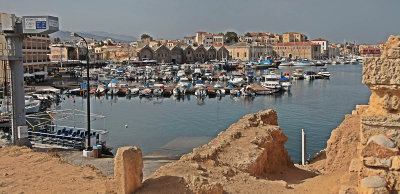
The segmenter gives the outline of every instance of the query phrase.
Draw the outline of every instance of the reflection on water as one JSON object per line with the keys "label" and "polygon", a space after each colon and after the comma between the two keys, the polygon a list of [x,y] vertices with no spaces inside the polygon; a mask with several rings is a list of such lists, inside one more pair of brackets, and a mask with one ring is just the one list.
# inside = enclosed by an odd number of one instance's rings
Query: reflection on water
{"label": "reflection on water", "polygon": [[[303,127],[307,134],[307,153],[313,154],[326,147],[326,141],[329,137],[331,130],[336,128],[344,118],[345,114],[350,113],[357,104],[367,104],[370,92],[361,82],[362,65],[340,65],[336,66],[328,66],[328,70],[332,73],[331,80],[317,80],[311,81],[301,80],[293,81],[292,91],[272,95],[251,97],[234,97],[227,95],[223,97],[207,98],[199,98],[192,96],[161,98],[118,97],[110,96],[92,97],[92,112],[107,116],[106,126],[110,133],[109,145],[115,148],[127,145],[135,145],[141,148],[144,154],[156,153],[177,154],[189,152],[194,147],[208,142],[212,138],[235,122],[246,114],[268,109],[274,109],[278,111],[279,125],[289,138],[286,147],[294,162],[298,162],[300,158],[301,139],[300,134]],[[77,98],[67,98],[58,106],[63,109],[74,108],[85,110],[86,106],[86,99]],[[91,124],[95,127],[102,127],[104,123],[95,121]],[[295,69],[286,67],[279,70],[283,72],[291,72]],[[312,71],[318,71],[316,67],[309,67]],[[125,125],[130,126],[125,129]]]}

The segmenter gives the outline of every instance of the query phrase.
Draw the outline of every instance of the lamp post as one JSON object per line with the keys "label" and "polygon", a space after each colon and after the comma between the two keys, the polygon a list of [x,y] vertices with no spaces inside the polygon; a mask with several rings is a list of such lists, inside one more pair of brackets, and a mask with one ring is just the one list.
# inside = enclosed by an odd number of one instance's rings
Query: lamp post
{"label": "lamp post", "polygon": [[81,36],[76,33],[72,32],[71,35],[71,37],[78,37],[82,39],[85,42],[87,51],[86,55],[87,63],[86,69],[87,69],[87,106],[87,129],[88,137],[86,147],[86,151],[90,151],[91,149],[90,143],[91,139],[90,121],[90,87],[89,80],[90,82],[89,71],[89,53],[88,44],[86,40]]}

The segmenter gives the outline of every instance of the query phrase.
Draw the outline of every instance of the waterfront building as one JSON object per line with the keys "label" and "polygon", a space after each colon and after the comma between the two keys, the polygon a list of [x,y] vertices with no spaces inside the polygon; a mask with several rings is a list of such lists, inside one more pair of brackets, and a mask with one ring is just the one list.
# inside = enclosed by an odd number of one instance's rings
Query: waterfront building
{"label": "waterfront building", "polygon": [[51,54],[49,56],[51,62],[59,64],[60,67],[63,67],[65,65],[76,64],[80,63],[78,56],[78,50],[76,45],[70,44],[53,44],[50,46],[50,50]]}
{"label": "waterfront building", "polygon": [[241,42],[233,45],[227,46],[227,50],[228,50],[232,59],[235,59],[245,61],[256,60],[263,56],[265,56],[267,51],[267,47],[264,45],[245,43],[247,42]]}
{"label": "waterfront building", "polygon": [[194,55],[195,53],[194,49],[193,49],[192,45],[187,45],[189,46],[184,46],[182,47],[183,51],[183,63],[193,63],[195,59]]}
{"label": "waterfront building", "polygon": [[184,37],[184,43],[188,45],[193,45],[195,42],[196,36],[190,36],[188,37]]}
{"label": "waterfront building", "polygon": [[294,59],[300,59],[304,58],[309,59],[322,59],[323,57],[321,53],[321,45],[313,42],[290,42],[286,43],[279,43],[273,46],[274,51],[275,51],[278,56],[283,57]]}
{"label": "waterfront building", "polygon": [[164,45],[152,47],[148,45],[144,45],[146,46],[137,49],[136,54],[139,60],[150,59],[156,60],[158,64],[159,63],[172,63],[176,64],[202,62],[203,63],[207,61],[214,60],[218,60],[227,59],[229,55],[229,51],[225,47],[224,45],[206,47],[203,45],[196,47],[191,46],[193,45],[176,45],[172,47],[168,47]]}
{"label": "waterfront building", "polygon": [[219,45],[224,45],[225,43],[224,39],[225,40],[224,34],[214,34],[213,37],[213,44],[214,46]]}
{"label": "waterfront building", "polygon": [[23,60],[24,72],[29,73],[39,72],[40,71],[47,72],[48,67],[53,65],[55,64],[51,62],[49,57],[50,53],[50,37],[47,35],[32,35],[24,37],[23,42]]}
{"label": "waterfront building", "polygon": [[321,45],[321,53],[323,57],[328,57],[329,55],[329,48],[328,50],[329,45],[329,41],[321,38],[317,39],[315,39],[310,42],[312,42],[316,43],[320,45]]}
{"label": "waterfront building", "polygon": [[204,36],[203,35],[207,33],[203,31],[198,31],[197,33],[196,31],[195,42],[196,44],[197,42],[197,45],[203,44],[203,38]]}
{"label": "waterfront building", "polygon": [[381,55],[381,51],[380,48],[372,47],[368,47],[360,49],[360,54],[361,56],[372,57],[379,57]]}
{"label": "waterfront building", "polygon": [[287,33],[283,33],[282,37],[282,41],[286,43],[291,42],[306,42],[307,40],[307,36],[304,34],[296,32],[285,32]]}
{"label": "waterfront building", "polygon": [[211,34],[203,34],[203,42],[202,44],[206,47],[211,47],[213,44],[213,35]]}
{"label": "waterfront building", "polygon": [[206,50],[204,46],[202,45],[201,45],[197,47],[193,47],[193,48],[195,52],[194,51],[194,56],[195,62],[199,62],[204,63],[206,60]]}
{"label": "waterfront building", "polygon": [[330,44],[328,47],[328,58],[335,58],[339,56],[340,54],[340,49],[334,44]]}

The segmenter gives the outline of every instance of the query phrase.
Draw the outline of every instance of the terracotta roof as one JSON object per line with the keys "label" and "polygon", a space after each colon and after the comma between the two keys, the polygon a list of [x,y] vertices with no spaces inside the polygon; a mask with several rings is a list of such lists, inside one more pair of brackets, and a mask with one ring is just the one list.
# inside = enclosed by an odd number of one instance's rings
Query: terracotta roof
{"label": "terracotta roof", "polygon": [[204,36],[214,36],[211,34],[204,34]]}
{"label": "terracotta roof", "polygon": [[368,48],[364,48],[361,50],[381,50],[378,48],[369,47]]}
{"label": "terracotta roof", "polygon": [[327,40],[320,38],[312,40],[313,41],[327,41]]}
{"label": "terracotta roof", "polygon": [[197,31],[197,33],[205,33],[207,32],[201,31]]}
{"label": "terracotta roof", "polygon": [[274,46],[297,46],[312,45],[319,45],[319,44],[311,42],[290,42],[286,43],[279,43]]}

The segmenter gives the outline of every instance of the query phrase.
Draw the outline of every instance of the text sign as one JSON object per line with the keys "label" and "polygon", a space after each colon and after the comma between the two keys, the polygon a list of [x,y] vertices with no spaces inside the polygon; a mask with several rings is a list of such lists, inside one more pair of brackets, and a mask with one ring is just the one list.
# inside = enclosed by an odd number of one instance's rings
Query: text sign
{"label": "text sign", "polygon": [[46,21],[47,23],[46,18],[25,18],[25,28],[28,29],[34,30],[37,29],[46,29]]}

